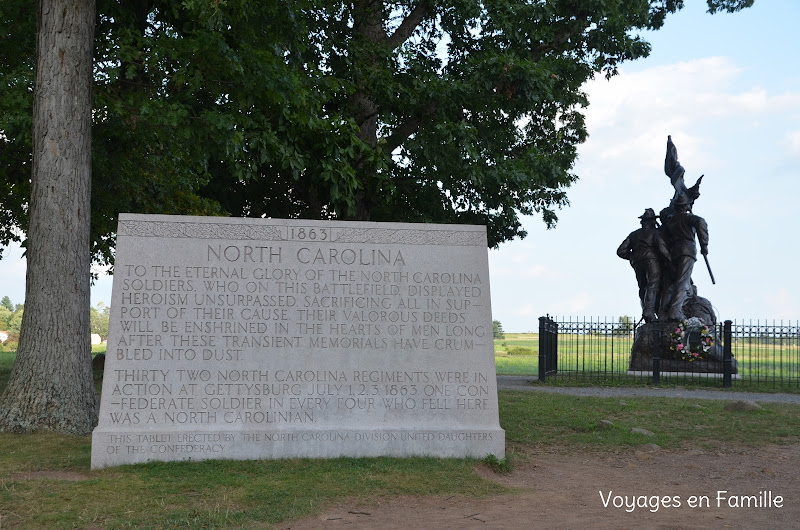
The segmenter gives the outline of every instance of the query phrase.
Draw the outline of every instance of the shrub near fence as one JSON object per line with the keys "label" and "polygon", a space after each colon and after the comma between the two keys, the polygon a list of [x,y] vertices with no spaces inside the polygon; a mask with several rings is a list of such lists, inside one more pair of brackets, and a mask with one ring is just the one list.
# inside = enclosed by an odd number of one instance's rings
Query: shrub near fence
{"label": "shrub near fence", "polygon": [[[558,372],[547,377],[548,382],[576,382],[592,384],[648,384],[652,382],[651,374],[644,373],[629,373],[628,366],[634,333],[621,324],[620,319],[556,319],[558,326]],[[738,365],[738,373],[733,378],[731,386],[749,390],[770,390],[800,393],[800,322],[733,321],[731,348]],[[496,357],[498,373],[539,376],[538,334],[506,334],[506,343],[532,348],[536,354],[523,356],[503,355]],[[681,377],[668,372],[661,372],[660,384],[695,384],[703,386],[722,386],[722,375],[693,373],[690,362]],[[715,340],[722,342],[722,323],[715,331]],[[505,353],[501,347],[498,352]]]}

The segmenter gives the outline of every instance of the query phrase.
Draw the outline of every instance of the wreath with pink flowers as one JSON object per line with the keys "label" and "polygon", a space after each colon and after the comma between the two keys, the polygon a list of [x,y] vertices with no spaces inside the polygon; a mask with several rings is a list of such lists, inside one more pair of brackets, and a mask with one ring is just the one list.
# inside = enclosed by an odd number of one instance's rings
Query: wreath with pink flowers
{"label": "wreath with pink flowers", "polygon": [[[703,360],[704,356],[711,348],[714,342],[709,326],[705,325],[700,319],[694,317],[688,320],[680,320],[674,331],[670,332],[671,342],[670,350],[677,352],[683,360],[691,362],[696,361]],[[689,334],[692,332],[699,332],[699,341],[694,342],[689,340]]]}

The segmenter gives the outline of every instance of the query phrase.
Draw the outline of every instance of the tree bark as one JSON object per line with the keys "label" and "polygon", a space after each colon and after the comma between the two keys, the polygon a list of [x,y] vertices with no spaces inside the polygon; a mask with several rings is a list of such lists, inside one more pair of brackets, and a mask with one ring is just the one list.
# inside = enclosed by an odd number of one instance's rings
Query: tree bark
{"label": "tree bark", "polygon": [[[359,127],[358,138],[374,150],[378,145],[378,128],[381,106],[374,94],[370,93],[366,79],[372,72],[385,70],[386,65],[381,64],[388,52],[395,50],[408,40],[430,13],[430,3],[420,2],[413,7],[391,35],[387,35],[384,26],[387,9],[382,0],[356,0],[353,5],[353,29],[354,41],[359,42],[366,51],[358,58],[355,77],[356,89],[349,99],[350,113]],[[373,207],[382,192],[380,180],[375,177],[375,167],[368,167],[364,160],[358,160],[356,166],[361,175],[362,189],[355,195],[355,220],[371,221]],[[405,128],[390,139],[401,144],[400,135],[405,134],[406,138],[418,128],[419,123],[409,123],[410,128]],[[390,154],[393,148],[386,151]]]}
{"label": "tree bark", "polygon": [[90,321],[90,205],[91,185],[92,65],[95,10],[95,0],[38,0],[36,67],[33,116],[33,159],[27,247],[26,299],[18,351],[7,388],[0,399],[0,430],[19,432],[46,430],[79,434],[89,434],[96,421],[98,407],[91,366]]}
{"label": "tree bark", "polygon": [[[366,78],[369,72],[378,68],[378,58],[382,52],[378,49],[385,45],[386,34],[383,28],[383,0],[358,0],[354,3],[353,16],[353,28],[354,40],[361,43],[362,49],[369,48],[358,59],[355,74],[356,90],[349,98],[350,111],[359,128],[358,137],[373,150],[378,144],[378,107],[367,87]],[[374,169],[367,166],[363,160],[356,160],[356,167],[361,176],[362,189],[355,194],[356,220],[369,221],[371,217],[371,209],[375,199],[374,194],[378,192],[375,187]]]}

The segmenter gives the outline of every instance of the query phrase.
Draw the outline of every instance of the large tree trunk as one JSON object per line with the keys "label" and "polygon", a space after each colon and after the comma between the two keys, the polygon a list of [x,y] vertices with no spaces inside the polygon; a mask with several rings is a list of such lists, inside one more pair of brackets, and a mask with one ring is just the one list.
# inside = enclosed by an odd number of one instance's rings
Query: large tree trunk
{"label": "large tree trunk", "polygon": [[91,184],[92,66],[95,0],[39,0],[38,9],[36,81],[33,116],[33,160],[27,250],[26,300],[17,357],[8,386],[0,399],[0,430],[20,432],[40,429],[81,434],[91,433],[97,415],[97,402],[91,367],[90,322],[90,202]]}
{"label": "large tree trunk", "polygon": [[[383,26],[384,7],[382,1],[370,0],[357,0],[354,5],[353,17],[354,21],[353,27],[354,39],[367,50],[359,59],[361,71],[356,70],[355,75],[356,90],[349,98],[350,112],[359,127],[358,137],[371,148],[376,148],[378,141],[378,107],[372,95],[367,92],[365,76],[371,71],[378,69],[379,53],[378,48],[384,44],[386,36]],[[376,188],[375,169],[359,159],[355,165],[361,177],[362,189],[356,194],[355,201],[356,205],[355,220],[370,221],[372,206],[376,199],[375,194],[380,192]]]}

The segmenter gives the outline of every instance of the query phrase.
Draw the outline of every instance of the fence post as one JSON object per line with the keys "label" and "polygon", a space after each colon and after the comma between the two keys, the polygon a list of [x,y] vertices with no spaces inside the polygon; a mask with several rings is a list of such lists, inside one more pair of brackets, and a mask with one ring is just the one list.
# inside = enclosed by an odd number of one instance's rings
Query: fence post
{"label": "fence post", "polygon": [[731,374],[732,368],[732,321],[727,319],[724,323],[723,340],[723,388],[730,388],[732,385],[732,378]]}
{"label": "fence post", "polygon": [[540,382],[545,382],[547,370],[547,350],[548,346],[546,323],[546,317],[539,317],[539,376],[538,378]]}
{"label": "fence post", "polygon": [[551,328],[551,362],[550,371],[554,373],[558,373],[558,325],[553,319],[549,319],[549,324]]}
{"label": "fence post", "polygon": [[650,332],[650,340],[653,356],[653,368],[652,377],[654,386],[658,386],[660,383],[660,372],[661,348],[660,331],[656,329],[652,329]]}

